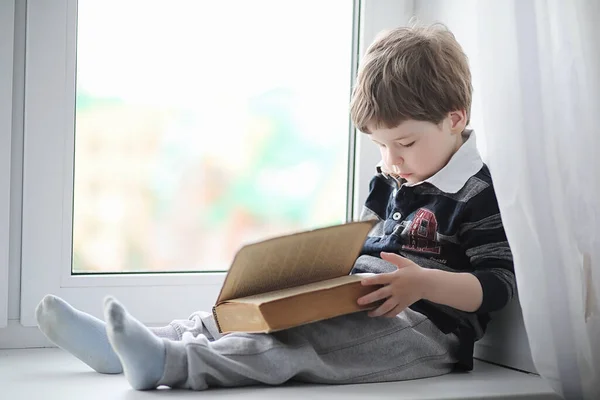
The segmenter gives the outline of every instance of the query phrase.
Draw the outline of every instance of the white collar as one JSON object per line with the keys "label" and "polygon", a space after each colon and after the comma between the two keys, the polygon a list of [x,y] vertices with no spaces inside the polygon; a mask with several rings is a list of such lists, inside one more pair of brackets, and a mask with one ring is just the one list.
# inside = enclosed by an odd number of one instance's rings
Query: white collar
{"label": "white collar", "polygon": [[412,187],[420,185],[426,182],[430,183],[445,193],[456,193],[463,188],[467,181],[481,169],[484,164],[477,149],[475,135],[472,130],[464,130],[463,135],[466,139],[463,144],[444,167],[431,177],[423,181],[411,184],[404,183],[405,186]]}

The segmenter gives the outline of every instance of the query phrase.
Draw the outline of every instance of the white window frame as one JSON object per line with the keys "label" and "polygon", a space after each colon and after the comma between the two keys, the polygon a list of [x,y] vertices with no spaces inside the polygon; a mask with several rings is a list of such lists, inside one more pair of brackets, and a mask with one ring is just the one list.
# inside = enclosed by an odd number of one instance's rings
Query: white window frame
{"label": "white window frame", "polygon": [[10,233],[10,192],[11,158],[12,114],[13,86],[14,25],[15,7],[14,0],[0,2],[0,328],[6,327],[8,322],[8,286]]}
{"label": "white window frame", "polygon": [[[35,326],[34,309],[41,298],[48,293],[59,295],[80,309],[102,318],[102,300],[108,293],[120,299],[133,314],[146,324],[164,324],[176,318],[185,318],[194,311],[212,308],[226,273],[199,273],[93,276],[71,276],[71,267],[74,128],[76,24],[77,0],[53,0],[52,2],[30,1],[27,8],[26,63],[22,245],[21,324],[25,326]],[[361,9],[361,43],[370,42],[378,31],[405,23],[412,12],[413,1],[391,0],[356,0]],[[352,135],[350,171],[354,171],[348,190],[352,213],[347,219],[356,218],[380,155],[373,145],[364,143],[363,135]]]}
{"label": "white window frame", "polygon": [[[381,31],[395,28],[403,25],[407,25],[415,10],[415,0],[361,0],[361,13],[359,47],[358,51],[360,59],[370,44]],[[355,163],[354,182],[356,182],[353,201],[353,214],[356,219],[359,215],[368,194],[368,185],[375,172],[376,165],[382,159],[378,149],[365,134],[356,131],[355,140],[355,152],[354,157]]]}

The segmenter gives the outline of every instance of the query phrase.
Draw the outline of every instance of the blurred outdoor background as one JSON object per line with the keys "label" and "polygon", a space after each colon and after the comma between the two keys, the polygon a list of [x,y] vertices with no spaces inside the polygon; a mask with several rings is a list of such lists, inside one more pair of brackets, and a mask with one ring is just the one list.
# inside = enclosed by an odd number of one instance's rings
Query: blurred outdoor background
{"label": "blurred outdoor background", "polygon": [[211,271],[227,269],[240,245],[287,233],[339,223],[345,221],[348,149],[348,105],[351,86],[352,0],[257,0],[251,1],[159,0],[79,0],[78,18],[73,261],[73,273],[168,271]]}

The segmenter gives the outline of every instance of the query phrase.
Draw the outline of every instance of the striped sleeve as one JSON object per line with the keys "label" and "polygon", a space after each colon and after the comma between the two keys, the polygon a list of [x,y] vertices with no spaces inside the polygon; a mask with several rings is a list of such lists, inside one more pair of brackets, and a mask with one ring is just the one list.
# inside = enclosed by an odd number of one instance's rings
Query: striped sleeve
{"label": "striped sleeve", "polygon": [[483,295],[483,301],[476,313],[486,313],[500,310],[510,301],[516,291],[516,285],[512,255],[503,226],[499,209],[493,187],[489,186],[467,202],[464,214],[465,218],[462,223],[458,233],[460,242],[473,268],[473,275],[478,278],[482,287]]}

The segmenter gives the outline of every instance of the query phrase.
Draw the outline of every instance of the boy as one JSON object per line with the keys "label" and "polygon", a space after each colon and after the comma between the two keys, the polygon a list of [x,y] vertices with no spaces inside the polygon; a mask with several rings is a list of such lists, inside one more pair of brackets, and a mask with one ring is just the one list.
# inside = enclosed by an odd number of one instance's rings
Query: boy
{"label": "boy", "polygon": [[372,182],[362,217],[378,219],[352,272],[374,272],[378,275],[363,280],[364,285],[384,285],[357,301],[362,304],[383,301],[378,308],[269,334],[219,334],[210,313],[196,313],[187,321],[174,321],[165,328],[147,328],[128,314],[114,298],[105,300],[105,323],[73,308],[59,298],[47,295],[36,311],[40,328],[51,340],[104,374],[124,372],[134,389],[151,389],[161,385],[199,390],[214,386],[238,386],[262,383],[279,384],[291,379],[308,382],[339,384],[413,379],[446,374],[455,368],[472,369],[473,343],[483,335],[490,313],[503,307],[512,297],[515,287],[511,253],[505,236],[489,172],[477,153],[474,134],[467,128],[471,102],[471,80],[467,60],[453,35],[443,27],[398,28],[379,37],[369,48],[361,64],[351,106],[353,122],[381,148],[382,161]]}

